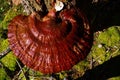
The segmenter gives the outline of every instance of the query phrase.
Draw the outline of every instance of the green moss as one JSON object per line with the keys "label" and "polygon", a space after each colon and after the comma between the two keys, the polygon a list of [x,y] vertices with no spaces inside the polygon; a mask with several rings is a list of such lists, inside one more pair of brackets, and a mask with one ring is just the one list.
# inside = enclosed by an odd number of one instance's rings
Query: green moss
{"label": "green moss", "polygon": [[[12,71],[13,71],[17,68],[15,67],[16,65],[16,58],[13,54],[12,52],[8,53],[7,55],[1,59],[0,58],[0,63],[1,61],[3,65],[4,63],[4,67],[5,66]],[[8,46],[8,40],[6,38],[5,40],[1,40],[0,45],[0,52],[3,52],[5,49],[6,51],[6,49]]]}
{"label": "green moss", "polygon": [[101,33],[100,34],[98,37],[98,39],[97,39],[99,42],[108,46],[113,46],[119,43],[120,41],[120,32],[118,28],[118,27],[113,26],[113,27],[108,28],[108,29]]}
{"label": "green moss", "polygon": [[120,80],[120,76],[116,77],[114,77],[107,80]]}
{"label": "green moss", "polygon": [[7,74],[3,68],[0,68],[0,80],[11,80],[9,76]]}
{"label": "green moss", "polygon": [[22,72],[19,76],[18,80],[26,80],[26,79],[23,73]]}
{"label": "green moss", "polygon": [[92,55],[94,61],[98,63],[98,64],[96,65],[101,64],[108,60],[112,57],[114,57],[118,55],[120,55],[119,51],[120,52],[119,48],[120,46],[120,31],[118,26],[113,26],[109,28],[101,32],[100,31],[98,35],[98,33],[94,33],[96,34],[95,37],[94,45],[93,45],[91,50],[90,55]]}
{"label": "green moss", "polygon": [[39,76],[44,75],[38,71],[35,71],[30,69],[29,72],[30,75],[34,75]]}
{"label": "green moss", "polygon": [[84,73],[85,71],[89,66],[89,62],[86,60],[84,60],[82,61],[73,67],[73,69],[74,69],[81,73]]}
{"label": "green moss", "polygon": [[9,53],[4,57],[0,60],[1,63],[10,70],[13,71],[15,71],[17,63],[16,62],[16,58],[11,51],[10,53]]}
{"label": "green moss", "polygon": [[0,39],[0,52],[2,52],[7,48],[9,44],[8,45],[8,40],[6,39]]}
{"label": "green moss", "polygon": [[10,7],[10,2],[6,0],[0,0],[0,23],[2,21],[5,15],[4,16],[4,12],[5,14],[6,12]]}
{"label": "green moss", "polygon": [[92,48],[92,53],[90,53],[95,61],[96,61],[100,64],[102,64],[105,60],[106,57],[105,56],[106,52],[105,47],[97,47],[100,45],[98,44],[99,45],[94,45]]}
{"label": "green moss", "polygon": [[21,6],[20,5],[18,6],[14,6],[7,11],[7,13],[6,13],[4,18],[0,25],[3,29],[7,29],[7,27],[10,21],[17,15],[22,13],[23,11]]}

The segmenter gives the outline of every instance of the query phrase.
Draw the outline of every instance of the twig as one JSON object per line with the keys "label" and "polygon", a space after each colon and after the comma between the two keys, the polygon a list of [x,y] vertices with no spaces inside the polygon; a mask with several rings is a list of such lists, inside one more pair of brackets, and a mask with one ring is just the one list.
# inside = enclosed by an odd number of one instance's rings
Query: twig
{"label": "twig", "polygon": [[111,54],[109,59],[111,59],[113,55],[117,53],[120,49],[119,48],[117,49]]}
{"label": "twig", "polygon": [[8,46],[7,49],[1,53],[0,54],[0,59],[9,53],[11,50]]}
{"label": "twig", "polygon": [[90,64],[90,69],[94,68],[93,67],[93,57],[91,57]]}
{"label": "twig", "polygon": [[12,80],[17,80],[18,77],[22,71],[21,69],[14,77]]}
{"label": "twig", "polygon": [[[16,60],[17,63],[20,69],[23,74],[23,77],[27,80],[28,80],[25,75],[25,73],[22,68],[19,62]],[[19,72],[19,74],[20,74],[20,73]]]}
{"label": "twig", "polygon": [[[21,66],[22,70],[21,68],[18,73],[14,76],[12,80],[22,80],[22,79],[24,76],[19,79],[18,78],[22,72],[24,75],[25,75],[26,71],[27,71],[29,70],[28,68],[25,72],[24,70],[23,72],[23,68],[26,68],[24,67],[26,66],[22,67]],[[20,65],[19,62],[17,61],[15,62],[18,62],[18,65]],[[27,80],[28,80],[26,77],[26,75],[25,77],[26,79]]]}

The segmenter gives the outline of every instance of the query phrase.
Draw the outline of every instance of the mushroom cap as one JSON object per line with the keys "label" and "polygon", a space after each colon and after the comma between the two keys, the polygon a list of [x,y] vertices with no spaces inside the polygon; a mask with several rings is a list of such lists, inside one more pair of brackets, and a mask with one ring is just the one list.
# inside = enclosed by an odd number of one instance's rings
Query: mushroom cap
{"label": "mushroom cap", "polygon": [[8,39],[10,46],[14,53],[22,62],[24,64],[28,67],[46,74],[49,73],[56,73],[62,71],[71,69],[72,67],[80,61],[86,58],[86,57],[90,50],[92,43],[92,35],[90,27],[87,19],[86,18],[79,9],[75,8],[70,8],[72,9],[65,9],[58,13],[51,11],[41,20],[40,19],[36,17],[36,14],[32,14],[28,16],[23,15],[19,15],[14,18],[13,19],[10,23],[8,27]]}

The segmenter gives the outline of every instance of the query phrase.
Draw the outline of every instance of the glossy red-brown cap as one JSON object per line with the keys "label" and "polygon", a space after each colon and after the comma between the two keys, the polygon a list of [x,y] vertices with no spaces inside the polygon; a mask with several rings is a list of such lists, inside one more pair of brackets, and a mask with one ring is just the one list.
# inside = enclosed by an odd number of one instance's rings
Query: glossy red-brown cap
{"label": "glossy red-brown cap", "polygon": [[85,59],[90,50],[92,42],[92,35],[88,22],[86,18],[81,12],[80,10],[75,8],[76,9],[72,8],[71,9],[67,9],[60,11],[62,12],[57,13],[53,11],[51,11],[42,19],[37,18],[35,13],[28,16],[20,15],[16,16],[10,23],[8,27],[8,38],[10,45],[10,47],[13,51],[16,56],[27,66],[33,69],[41,72],[46,74],[49,73],[56,73],[64,70],[68,70],[70,69],[81,60]]}

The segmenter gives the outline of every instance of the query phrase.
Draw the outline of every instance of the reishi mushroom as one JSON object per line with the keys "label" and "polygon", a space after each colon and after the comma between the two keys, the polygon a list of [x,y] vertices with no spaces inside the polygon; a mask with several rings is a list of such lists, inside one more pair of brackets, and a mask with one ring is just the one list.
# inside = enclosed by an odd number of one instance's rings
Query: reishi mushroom
{"label": "reishi mushroom", "polygon": [[34,13],[28,16],[23,15],[19,15],[14,18],[13,18],[8,27],[8,40],[10,45],[11,51],[12,49],[14,53],[22,62],[24,64],[28,67],[46,74],[49,73],[56,73],[62,71],[71,69],[72,67],[80,61],[84,59],[85,59],[91,48],[92,42],[92,33],[87,19],[83,14],[78,8],[72,8],[68,9],[64,9],[58,12],[54,9],[50,10],[47,15],[46,15],[42,18],[38,17],[38,14]]}

